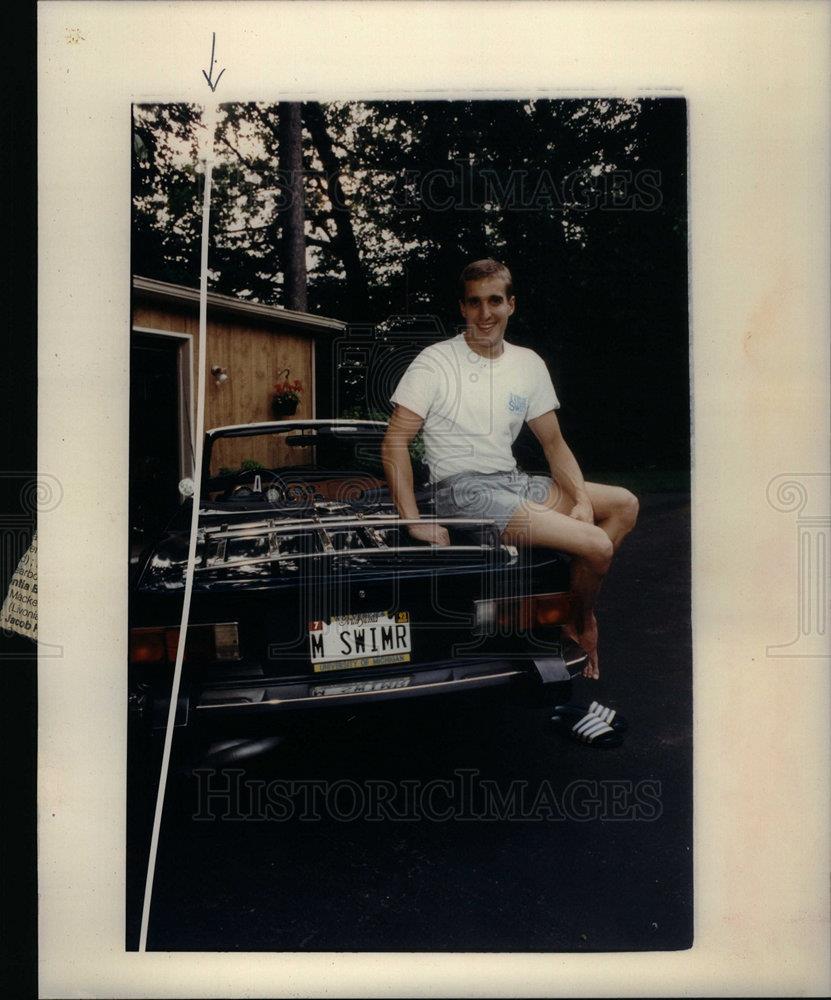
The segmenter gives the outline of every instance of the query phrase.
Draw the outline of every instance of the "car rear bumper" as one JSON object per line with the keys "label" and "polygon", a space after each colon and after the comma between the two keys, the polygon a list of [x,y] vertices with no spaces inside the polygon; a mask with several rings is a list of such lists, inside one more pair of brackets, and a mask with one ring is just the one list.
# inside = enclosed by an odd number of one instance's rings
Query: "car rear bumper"
{"label": "car rear bumper", "polygon": [[206,687],[193,694],[188,712],[204,725],[210,719],[311,712],[333,708],[352,708],[359,705],[376,705],[419,698],[462,694],[489,688],[519,685],[539,694],[541,702],[546,700],[546,689],[568,681],[582,670],[587,658],[585,652],[577,646],[569,646],[559,655],[522,659],[495,658],[471,663],[450,660],[407,669],[385,671],[383,675],[355,676],[354,671],[347,677],[325,676],[243,686],[226,684]]}
{"label": "car rear bumper", "polygon": [[[180,735],[184,729],[197,741],[234,736],[255,736],[286,733],[317,718],[329,718],[338,713],[357,714],[394,711],[396,707],[435,699],[447,705],[518,700],[529,706],[558,703],[564,699],[570,679],[580,673],[588,657],[580,647],[567,642],[559,655],[520,658],[496,657],[468,662],[457,660],[439,661],[402,669],[388,668],[382,672],[354,671],[336,677],[328,674],[282,680],[225,680],[184,686],[179,695],[175,724]],[[169,699],[157,687],[153,695],[141,701],[142,709],[132,718],[142,730],[162,732],[167,722]]]}

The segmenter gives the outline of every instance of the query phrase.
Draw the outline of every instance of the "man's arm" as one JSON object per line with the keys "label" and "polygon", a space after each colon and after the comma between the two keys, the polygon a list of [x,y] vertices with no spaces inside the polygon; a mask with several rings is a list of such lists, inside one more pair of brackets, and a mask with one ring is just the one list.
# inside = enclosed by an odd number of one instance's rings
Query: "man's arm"
{"label": "man's arm", "polygon": [[[416,519],[420,517],[414,493],[412,466],[408,447],[423,425],[423,418],[407,408],[397,405],[392,413],[382,445],[382,458],[384,470],[393,501],[401,517],[407,519]],[[408,529],[411,536],[422,541],[438,545],[450,545],[450,537],[445,527],[426,521],[423,525],[409,525]]]}
{"label": "man's arm", "polygon": [[587,493],[582,473],[574,456],[564,439],[555,412],[551,410],[527,422],[529,426],[541,444],[553,479],[574,502],[569,516],[591,524],[594,523],[593,509]]}

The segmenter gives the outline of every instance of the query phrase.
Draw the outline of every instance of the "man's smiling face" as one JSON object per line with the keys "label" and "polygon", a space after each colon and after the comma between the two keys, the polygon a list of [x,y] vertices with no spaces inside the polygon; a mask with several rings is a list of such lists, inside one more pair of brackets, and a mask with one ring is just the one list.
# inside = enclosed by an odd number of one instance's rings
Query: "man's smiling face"
{"label": "man's smiling face", "polygon": [[466,339],[474,349],[479,348],[485,353],[491,353],[494,349],[499,350],[509,318],[515,310],[515,298],[506,296],[506,283],[501,277],[492,276],[465,282],[465,299],[460,304],[461,313],[467,324]]}

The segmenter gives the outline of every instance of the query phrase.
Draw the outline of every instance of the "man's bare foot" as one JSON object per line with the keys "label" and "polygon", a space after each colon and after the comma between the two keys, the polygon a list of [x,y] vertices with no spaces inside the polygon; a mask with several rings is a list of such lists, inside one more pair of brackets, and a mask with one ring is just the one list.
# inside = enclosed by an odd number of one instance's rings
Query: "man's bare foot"
{"label": "man's bare foot", "polygon": [[571,624],[564,626],[564,633],[588,653],[589,658],[582,672],[584,677],[595,680],[599,679],[599,662],[597,649],[598,645],[598,627],[595,615],[592,611],[578,626]]}
{"label": "man's bare foot", "polygon": [[598,638],[598,629],[596,617],[593,612],[583,621],[583,628],[579,636],[579,642],[589,655],[589,661],[583,669],[583,676],[595,680],[599,679]]}

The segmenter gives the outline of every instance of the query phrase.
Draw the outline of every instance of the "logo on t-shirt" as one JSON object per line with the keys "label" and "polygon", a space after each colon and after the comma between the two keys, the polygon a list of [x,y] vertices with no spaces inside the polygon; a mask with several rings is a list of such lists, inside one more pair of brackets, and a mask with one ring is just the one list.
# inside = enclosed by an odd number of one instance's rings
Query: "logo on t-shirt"
{"label": "logo on t-shirt", "polygon": [[508,407],[510,411],[518,413],[524,413],[527,408],[528,403],[528,399],[527,397],[511,393],[509,397]]}

